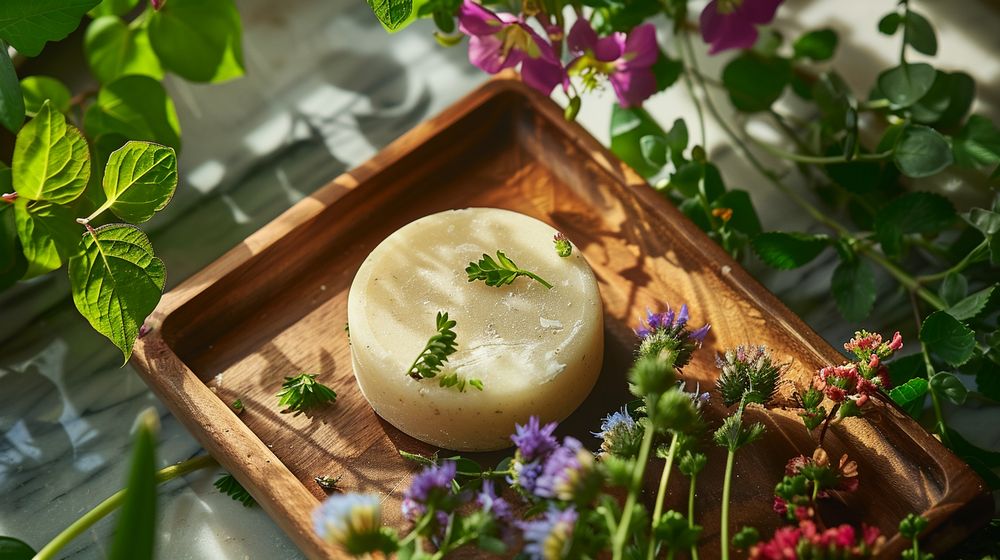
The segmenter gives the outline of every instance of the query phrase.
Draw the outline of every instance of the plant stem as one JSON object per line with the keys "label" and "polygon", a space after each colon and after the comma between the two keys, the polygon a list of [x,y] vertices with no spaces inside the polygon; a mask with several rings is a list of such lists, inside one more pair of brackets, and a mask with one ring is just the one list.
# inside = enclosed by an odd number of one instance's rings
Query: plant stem
{"label": "plant stem", "polygon": [[[677,444],[679,439],[677,433],[673,433],[665,464],[660,480],[657,496],[651,523],[651,533],[662,513],[665,496],[669,478],[675,456]],[[653,560],[656,552],[656,540],[651,537],[649,543],[647,554],[648,560]]]}
{"label": "plant stem", "polygon": [[[698,117],[701,136],[701,145],[706,148],[707,144],[706,129],[703,110],[694,89],[689,72],[683,72],[684,80],[686,87],[695,106]],[[694,60],[694,54],[692,49],[686,57],[684,43],[681,39],[681,35],[687,35],[687,32],[677,32],[675,35],[675,41],[679,53],[682,59],[690,58],[692,66],[696,68],[697,64]]]}
{"label": "plant stem", "polygon": [[[688,499],[688,521],[689,529],[694,529],[694,503],[696,484],[696,474],[692,474],[690,478],[689,494]],[[698,560],[697,543],[692,543],[690,553],[691,560]]]}
{"label": "plant stem", "polygon": [[[123,489],[110,496],[78,519],[60,533],[34,556],[33,560],[47,560],[55,557],[56,553],[94,524],[118,508],[124,500],[127,489]],[[215,459],[207,454],[177,464],[166,467],[158,471],[155,475],[157,484],[162,483],[197,470],[219,465]]]}
{"label": "plant stem", "polygon": [[979,245],[966,255],[963,259],[947,270],[932,274],[917,277],[916,280],[919,283],[928,283],[943,279],[950,274],[960,272],[983,256],[988,249],[988,242],[985,238]]}
{"label": "plant stem", "polygon": [[731,484],[732,473],[735,454],[735,450],[730,449],[728,452],[724,481],[722,500],[721,519],[720,533],[721,555],[722,560],[728,560],[729,556],[729,508]]}
{"label": "plant stem", "polygon": [[[846,163],[850,160],[843,156],[816,156],[791,152],[778,147],[772,144],[762,141],[747,133],[747,138],[757,146],[777,157],[797,162],[813,164],[829,164]],[[876,154],[859,154],[849,161],[880,161],[886,159],[892,155],[892,151],[888,151]]]}
{"label": "plant stem", "polygon": [[943,310],[947,308],[947,304],[939,297],[922,286],[918,280],[901,269],[896,265],[887,259],[879,252],[867,246],[859,246],[858,250],[866,257],[880,265],[902,285],[906,288],[916,293],[919,297],[932,306],[939,310]]}
{"label": "plant stem", "polygon": [[655,433],[651,418],[646,426],[637,461],[634,467],[628,495],[622,513],[622,518],[614,535],[612,543],[613,559],[618,560],[623,559],[625,541],[628,536],[630,523],[640,489],[645,468],[647,464]]}

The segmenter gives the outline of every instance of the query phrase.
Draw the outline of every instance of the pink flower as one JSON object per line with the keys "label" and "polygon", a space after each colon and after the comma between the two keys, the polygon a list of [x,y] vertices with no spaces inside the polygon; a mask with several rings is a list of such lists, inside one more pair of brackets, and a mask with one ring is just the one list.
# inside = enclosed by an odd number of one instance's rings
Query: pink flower
{"label": "pink flower", "polygon": [[903,346],[902,342],[902,338],[899,332],[897,330],[893,335],[892,340],[887,347],[894,352],[900,350]]}
{"label": "pink flower", "polygon": [[701,33],[704,41],[710,45],[709,55],[732,49],[746,49],[753,46],[759,36],[755,26],[768,23],[772,20],[782,0],[712,0],[701,13],[700,20]]}
{"label": "pink flower", "polygon": [[547,95],[560,83],[567,84],[566,73],[553,47],[516,15],[505,13],[497,14],[470,0],[465,0],[458,11],[459,30],[469,36],[469,59],[472,64],[490,74],[521,64],[521,75],[526,84]]}
{"label": "pink flower", "polygon": [[656,40],[655,26],[649,23],[638,26],[628,34],[616,32],[607,37],[600,38],[585,18],[579,18],[572,27],[567,38],[567,44],[571,51],[579,55],[569,66],[572,72],[581,76],[588,87],[596,85],[595,76],[602,74],[608,77],[622,107],[638,106],[656,91],[656,80],[652,68],[658,57],[659,52]]}

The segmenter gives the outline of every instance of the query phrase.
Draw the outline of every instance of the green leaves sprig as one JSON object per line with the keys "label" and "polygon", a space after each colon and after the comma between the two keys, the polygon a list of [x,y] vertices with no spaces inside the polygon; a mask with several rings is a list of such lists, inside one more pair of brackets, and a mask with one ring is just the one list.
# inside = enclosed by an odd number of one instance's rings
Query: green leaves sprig
{"label": "green leaves sprig", "polygon": [[335,402],[337,396],[336,392],[316,380],[317,375],[303,373],[296,376],[284,378],[281,391],[276,395],[279,400],[279,407],[284,407],[283,413],[293,412],[297,414],[313,410],[329,403]]}
{"label": "green leaves sprig", "polygon": [[496,251],[497,260],[484,253],[478,262],[470,262],[466,269],[469,282],[483,280],[489,286],[498,287],[511,284],[519,277],[523,276],[533,279],[549,289],[553,287],[552,285],[534,273],[520,268],[500,250]]}
{"label": "green leaves sprig", "polygon": [[438,312],[435,319],[436,331],[429,339],[424,348],[407,371],[407,375],[415,379],[433,378],[440,372],[443,364],[447,362],[450,355],[457,350],[456,340],[457,336],[453,329],[457,325],[456,321],[449,319],[447,312]]}
{"label": "green leaves sprig", "polygon": [[223,473],[213,484],[219,491],[248,508],[256,506],[257,502],[253,497],[242,485],[238,480],[229,473]]}

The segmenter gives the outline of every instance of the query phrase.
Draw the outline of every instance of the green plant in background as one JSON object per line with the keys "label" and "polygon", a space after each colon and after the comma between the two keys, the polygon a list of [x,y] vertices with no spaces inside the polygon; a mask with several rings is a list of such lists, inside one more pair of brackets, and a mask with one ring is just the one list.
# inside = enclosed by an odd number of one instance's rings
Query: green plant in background
{"label": "green plant in background", "polygon": [[[180,128],[174,106],[161,81],[167,72],[195,82],[221,82],[243,75],[241,24],[233,0],[155,0],[141,7],[138,0],[8,0],[0,4],[0,124],[17,135],[11,166],[0,164],[0,290],[67,266],[75,306],[97,331],[110,339],[122,352],[126,362],[145,318],[157,305],[165,283],[165,266],[156,256],[147,236],[134,225],[147,221],[168,204],[177,186],[177,151],[181,149]],[[87,62],[100,87],[74,95],[59,80],[46,76],[29,76],[19,81],[7,45],[23,56],[39,56],[47,42],[63,40],[88,16],[93,18],[86,27],[83,46]]]}

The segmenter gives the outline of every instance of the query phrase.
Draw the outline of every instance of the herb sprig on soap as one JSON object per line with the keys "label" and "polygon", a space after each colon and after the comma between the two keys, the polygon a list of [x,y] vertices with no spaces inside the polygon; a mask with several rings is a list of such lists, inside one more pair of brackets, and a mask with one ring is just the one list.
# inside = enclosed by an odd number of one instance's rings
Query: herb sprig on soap
{"label": "herb sprig on soap", "polygon": [[333,390],[315,380],[316,375],[304,373],[294,377],[286,377],[282,385],[282,389],[277,395],[280,407],[285,407],[283,413],[293,412],[298,413],[319,407],[329,402],[335,402],[337,395]]}
{"label": "herb sprig on soap", "polygon": [[483,279],[488,286],[498,287],[510,284],[520,276],[524,276],[533,279],[549,289],[553,287],[552,285],[534,273],[520,268],[499,249],[496,253],[497,260],[484,253],[478,262],[470,262],[466,270],[469,282]]}
{"label": "herb sprig on soap", "polygon": [[[457,322],[448,318],[448,312],[438,312],[436,318],[436,333],[430,337],[427,344],[407,371],[407,375],[417,380],[433,378],[439,374],[443,365],[448,361],[450,355],[457,350],[455,327]],[[439,381],[440,386],[446,388],[452,387],[460,392],[464,392],[467,384],[482,391],[484,386],[479,379],[466,379],[453,372],[442,376]]]}

